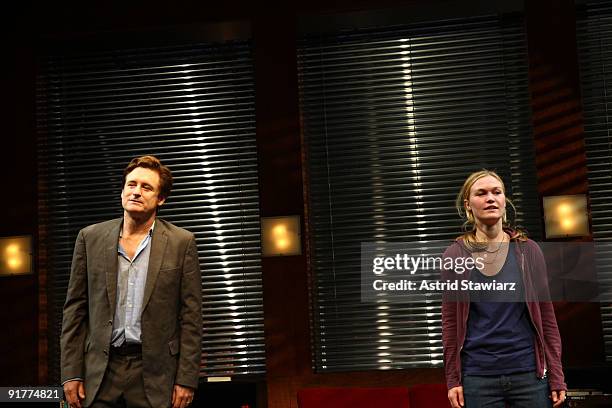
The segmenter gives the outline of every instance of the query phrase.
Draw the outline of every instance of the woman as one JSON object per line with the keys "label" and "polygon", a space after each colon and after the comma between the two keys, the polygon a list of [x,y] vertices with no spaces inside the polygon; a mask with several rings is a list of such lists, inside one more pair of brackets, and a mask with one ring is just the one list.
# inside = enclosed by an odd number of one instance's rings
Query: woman
{"label": "woman", "polygon": [[460,237],[445,251],[444,258],[473,258],[477,267],[460,275],[447,270],[443,278],[476,282],[512,282],[516,290],[495,294],[473,290],[445,293],[442,308],[442,321],[445,368],[449,400],[453,408],[506,407],[559,407],[565,399],[566,388],[561,363],[561,341],[552,304],[546,299],[539,298],[541,288],[547,288],[546,267],[543,255],[537,244],[526,237],[524,233],[508,228],[506,216],[506,204],[513,205],[505,196],[504,183],[495,172],[484,170],[471,174],[465,181],[456,201],[458,213],[466,218],[467,232]]}

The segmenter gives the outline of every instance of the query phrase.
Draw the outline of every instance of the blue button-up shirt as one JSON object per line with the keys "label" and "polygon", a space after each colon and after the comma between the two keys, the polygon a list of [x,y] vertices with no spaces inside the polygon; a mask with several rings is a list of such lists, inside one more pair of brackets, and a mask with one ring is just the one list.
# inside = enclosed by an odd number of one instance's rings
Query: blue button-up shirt
{"label": "blue button-up shirt", "polygon": [[152,235],[154,223],[148,233],[138,246],[133,259],[129,258],[119,242],[118,245],[118,262],[117,299],[112,331],[111,342],[112,346],[121,346],[124,342],[131,343],[141,343],[141,319],[142,305],[149,261]]}

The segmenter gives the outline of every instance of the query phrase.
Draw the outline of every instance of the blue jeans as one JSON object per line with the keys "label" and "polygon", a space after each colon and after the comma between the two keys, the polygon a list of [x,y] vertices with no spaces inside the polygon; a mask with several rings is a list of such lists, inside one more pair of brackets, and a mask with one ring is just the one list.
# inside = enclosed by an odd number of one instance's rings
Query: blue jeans
{"label": "blue jeans", "polygon": [[502,408],[506,407],[517,408],[545,408],[553,406],[549,394],[550,396],[549,386],[547,378],[541,379],[533,372],[504,375],[483,376],[469,375],[463,376],[463,388],[465,403],[465,408]]}

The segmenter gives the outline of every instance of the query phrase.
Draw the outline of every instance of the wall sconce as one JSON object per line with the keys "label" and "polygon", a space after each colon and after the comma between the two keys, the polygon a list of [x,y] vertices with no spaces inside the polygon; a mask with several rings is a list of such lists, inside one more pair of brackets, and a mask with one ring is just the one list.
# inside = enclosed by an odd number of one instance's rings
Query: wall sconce
{"label": "wall sconce", "polygon": [[564,195],[562,196],[552,196],[543,198],[546,237],[551,238],[583,236],[589,235],[589,231],[587,205],[586,195]]}
{"label": "wall sconce", "polygon": [[301,255],[301,239],[300,216],[297,215],[293,216],[271,217],[261,217],[262,244],[262,256],[266,257],[273,256],[278,256]]}
{"label": "wall sconce", "polygon": [[0,275],[15,275],[28,274],[32,273],[31,237],[32,236],[17,236],[15,237],[10,237],[0,238]]}

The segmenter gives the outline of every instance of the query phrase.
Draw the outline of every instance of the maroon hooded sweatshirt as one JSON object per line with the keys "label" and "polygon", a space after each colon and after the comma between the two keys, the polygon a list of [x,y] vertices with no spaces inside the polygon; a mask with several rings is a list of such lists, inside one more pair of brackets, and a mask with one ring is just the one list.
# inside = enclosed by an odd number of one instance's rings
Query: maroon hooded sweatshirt
{"label": "maroon hooded sweatshirt", "polygon": [[[538,377],[543,378],[548,375],[551,390],[567,390],[561,363],[561,341],[553,306],[549,300],[547,275],[545,259],[539,246],[533,240],[518,241],[513,241],[517,260],[523,279],[525,291],[525,297],[530,319],[535,332],[534,339],[535,345],[536,373]],[[468,290],[458,292],[445,292],[443,296],[442,311],[442,334],[444,350],[445,373],[448,389],[462,385],[461,370],[461,351],[464,344],[470,305],[469,294]],[[461,237],[444,252],[443,258],[471,257],[471,253],[466,247]],[[469,279],[469,270],[460,276],[456,274],[451,270],[442,271],[442,281]],[[514,232],[508,231],[512,237]]]}

